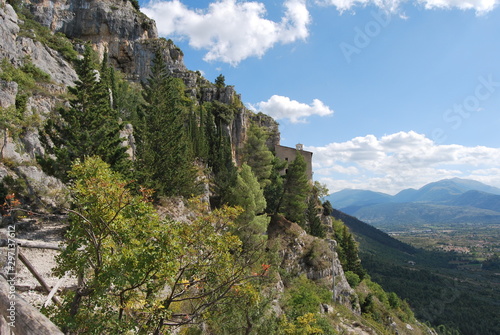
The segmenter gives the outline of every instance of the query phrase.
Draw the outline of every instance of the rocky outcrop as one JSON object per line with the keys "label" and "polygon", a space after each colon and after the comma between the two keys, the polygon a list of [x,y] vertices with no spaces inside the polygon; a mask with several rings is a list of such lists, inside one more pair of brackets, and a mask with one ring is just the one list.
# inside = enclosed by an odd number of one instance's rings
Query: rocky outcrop
{"label": "rocky outcrop", "polygon": [[[161,50],[165,61],[172,75],[183,80],[190,95],[200,103],[216,101],[233,106],[242,99],[237,93],[233,86],[218,87],[202,77],[200,73],[187,70],[183,62],[183,52],[170,40],[159,38],[155,22],[136,10],[128,0],[27,0],[26,4],[37,21],[55,32],[60,32],[72,39],[78,39],[91,42],[95,49],[101,56],[107,50],[110,61],[113,66],[125,74],[128,79],[135,81],[143,81],[150,75],[150,66],[156,50]],[[268,129],[271,136],[268,145],[272,150],[279,141],[278,125],[272,118],[261,115],[257,116],[239,103],[238,111],[235,115],[231,123],[227,125],[225,130],[231,139],[233,156],[236,163],[240,163],[238,153],[246,140],[246,133],[250,122],[257,122]],[[54,72],[44,64],[34,63],[41,68],[55,77]],[[74,80],[76,76],[61,75],[58,82],[63,82],[64,77]],[[25,41],[27,49],[34,50],[32,45]],[[34,55],[34,59],[43,59],[42,55]],[[10,28],[15,31],[15,24]]]}
{"label": "rocky outcrop", "polygon": [[332,282],[332,297],[334,293],[337,302],[342,304],[359,314],[360,310],[357,296],[346,280],[344,272],[337,254],[334,250],[336,242],[332,240],[329,241],[308,235],[298,224],[291,222],[280,216],[274,216],[271,221],[268,231],[268,235],[271,243],[279,243],[278,249],[282,260],[281,267],[293,276],[304,274],[310,279],[315,280],[326,280]]}
{"label": "rocky outcrop", "polygon": [[30,10],[36,20],[54,32],[60,32],[72,39],[78,39],[91,42],[97,52],[102,56],[107,49],[112,65],[121,70],[130,80],[139,81],[145,80],[150,72],[150,64],[156,49],[160,48],[171,72],[181,77],[187,71],[184,65],[182,51],[171,42],[158,37],[156,25],[154,21],[133,7],[130,1],[124,0],[28,0],[27,3]]}
{"label": "rocky outcrop", "polygon": [[[45,83],[40,88],[44,93],[35,93],[29,97],[26,105],[25,120],[31,116],[36,115],[35,119],[41,120],[56,108],[57,103],[62,103],[56,97],[64,93],[67,85],[72,85],[77,77],[73,68],[60,54],[39,42],[27,37],[20,36],[21,29],[19,25],[22,24],[13,8],[4,1],[0,0],[0,52],[0,59],[6,59],[15,66],[22,66],[28,58],[32,63],[50,76],[52,83]],[[0,163],[0,181],[8,175],[17,183],[25,184],[30,194],[42,205],[56,206],[62,203],[55,195],[64,193],[64,185],[58,180],[43,173],[35,164],[35,155],[44,154],[44,149],[40,142],[37,126],[25,126],[21,134],[15,137],[11,136],[10,128],[2,129],[0,140],[2,163]],[[0,81],[0,107],[7,108],[14,106],[19,92],[19,85],[15,82]]]}
{"label": "rocky outcrop", "polygon": [[280,136],[279,125],[272,117],[262,113],[257,113],[259,114],[252,113],[251,117],[252,121],[267,130],[269,136],[266,143],[269,149],[273,151],[275,148],[275,146],[280,144]]}
{"label": "rocky outcrop", "polygon": [[6,58],[13,64],[17,66],[24,65],[25,59],[29,58],[33,64],[45,72],[50,75],[52,82],[63,86],[72,85],[77,77],[76,73],[70,64],[57,52],[37,41],[27,37],[20,36],[20,26],[21,22],[13,8],[8,4],[4,4],[0,9],[0,42],[0,60]]}
{"label": "rocky outcrop", "polygon": [[[33,197],[37,206],[45,207],[46,206],[55,207],[66,203],[65,197],[66,193],[64,184],[59,180],[53,177],[47,175],[35,164],[36,160],[36,155],[42,155],[44,150],[39,138],[38,129],[34,127],[26,129],[20,136],[11,137],[8,129],[2,129],[2,134],[0,141],[2,163],[0,163],[0,181],[9,175],[16,183],[25,185],[29,194]],[[56,98],[37,95],[35,95],[29,98],[27,105],[28,115],[34,109],[38,115],[43,115],[43,113],[48,113],[55,108]],[[18,93],[18,85],[14,82],[10,82],[0,81],[0,107],[7,108],[14,105],[16,97]]]}
{"label": "rocky outcrop", "polygon": [[18,90],[18,84],[15,82],[9,82],[2,80],[0,80],[0,107],[5,108],[7,108],[15,104],[15,101]]}

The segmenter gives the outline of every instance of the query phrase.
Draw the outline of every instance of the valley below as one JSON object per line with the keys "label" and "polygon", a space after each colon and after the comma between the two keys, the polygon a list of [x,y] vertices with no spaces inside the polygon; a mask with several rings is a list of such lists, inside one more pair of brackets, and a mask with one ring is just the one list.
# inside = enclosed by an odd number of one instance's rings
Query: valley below
{"label": "valley below", "polygon": [[418,222],[407,221],[380,223],[375,227],[344,213],[337,211],[333,216],[344,221],[354,233],[360,246],[362,263],[374,281],[380,284],[385,290],[394,292],[408,301],[418,318],[427,322],[443,334],[500,334],[500,319],[498,313],[500,307],[500,223],[460,223]]}

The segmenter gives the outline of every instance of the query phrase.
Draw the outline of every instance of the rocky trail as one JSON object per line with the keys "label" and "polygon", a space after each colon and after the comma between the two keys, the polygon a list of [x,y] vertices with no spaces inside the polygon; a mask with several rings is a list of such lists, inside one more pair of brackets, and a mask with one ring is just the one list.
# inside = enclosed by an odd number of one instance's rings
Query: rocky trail
{"label": "rocky trail", "polygon": [[[52,216],[46,219],[27,219],[21,220],[16,224],[15,241],[25,241],[49,243],[53,245],[57,245],[61,243],[67,226],[62,216]],[[58,287],[56,296],[63,290],[76,286],[76,279],[70,276],[66,276],[61,279],[55,276],[52,271],[56,264],[56,257],[59,252],[58,250],[21,247],[19,249],[21,254],[29,261],[51,290],[57,285]],[[16,292],[20,294],[24,299],[32,305],[38,308],[48,305],[53,304],[52,300],[47,301],[47,293],[41,284],[22,262],[18,259],[16,270]],[[2,265],[2,271],[6,274],[6,266],[8,248],[3,246],[0,250],[0,261]],[[0,229],[0,234],[3,239],[7,237],[9,224]],[[11,227],[8,231],[12,231]]]}

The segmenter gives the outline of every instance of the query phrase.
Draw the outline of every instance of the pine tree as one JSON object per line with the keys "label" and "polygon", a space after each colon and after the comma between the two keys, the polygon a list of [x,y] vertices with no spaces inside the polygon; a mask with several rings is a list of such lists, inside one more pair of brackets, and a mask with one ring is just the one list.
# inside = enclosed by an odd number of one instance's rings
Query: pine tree
{"label": "pine tree", "polygon": [[206,111],[203,105],[198,107],[194,108],[190,111],[188,124],[189,128],[189,134],[191,139],[192,145],[192,150],[195,156],[195,157],[207,162],[209,150],[208,142],[206,134]]}
{"label": "pine tree", "polygon": [[231,191],[230,205],[242,207],[244,211],[238,218],[236,222],[238,223],[236,234],[240,237],[246,247],[250,250],[256,251],[259,247],[262,247],[265,240],[265,234],[270,219],[263,213],[266,206],[266,201],[264,197],[263,190],[261,189],[257,179],[251,169],[247,164],[243,164],[238,174],[235,187]]}
{"label": "pine tree", "polygon": [[317,197],[311,196],[309,199],[306,214],[307,212],[308,233],[315,236],[322,238],[326,236],[325,232],[323,228],[321,220],[318,214],[318,206],[320,203]]}
{"label": "pine tree", "polygon": [[151,75],[144,87],[144,97],[145,103],[141,110],[141,120],[137,128],[138,133],[137,140],[137,174],[141,183],[157,191],[157,196],[165,196],[180,195],[189,196],[196,192],[195,186],[196,172],[194,168],[190,142],[185,126],[187,119],[187,112],[190,102],[184,95],[184,85],[182,80],[168,76],[167,67],[161,54],[158,50],[153,61]]}
{"label": "pine tree", "polygon": [[354,238],[345,225],[344,225],[342,233],[341,244],[343,252],[345,256],[345,264],[342,264],[345,271],[351,271],[357,274],[362,280],[366,274],[366,273],[361,264],[361,260],[359,258],[358,247]]}
{"label": "pine tree", "polygon": [[273,156],[272,152],[269,149],[266,144],[267,136],[262,128],[254,124],[252,124],[249,130],[247,141],[243,149],[243,161],[247,163],[251,167],[253,172],[257,178],[261,187],[264,188],[271,183],[270,178],[272,170]]}
{"label": "pine tree", "polygon": [[267,202],[266,213],[271,214],[277,213],[279,203],[283,194],[284,184],[284,178],[280,173],[286,166],[287,162],[277,157],[273,157],[271,173],[269,179],[271,183],[264,188],[264,194]]}
{"label": "pine tree", "polygon": [[237,178],[237,170],[234,164],[230,139],[224,129],[227,121],[221,113],[221,108],[228,107],[221,103],[209,103],[205,104],[206,110],[207,108],[205,127],[206,140],[210,149],[208,153],[208,164],[211,169],[214,176],[213,189],[212,193],[216,195],[211,200],[213,206],[217,207],[230,202],[230,194],[231,190],[235,185]]}
{"label": "pine tree", "polygon": [[129,169],[130,163],[120,136],[121,124],[117,113],[111,107],[109,81],[106,80],[106,75],[98,78],[95,64],[92,60],[92,52],[90,47],[86,47],[83,59],[78,65],[77,70],[79,78],[74,87],[69,87],[69,92],[73,94],[74,98],[70,100],[70,109],[63,108],[59,110],[61,118],[57,120],[50,119],[45,128],[46,137],[42,139],[49,154],[55,155],[56,160],[49,158],[39,158],[40,162],[46,171],[66,181],[66,175],[75,159],[83,159],[87,156],[99,156],[115,170],[126,173]]}
{"label": "pine tree", "polygon": [[304,158],[298,151],[295,160],[288,166],[284,187],[284,191],[279,205],[278,206],[278,211],[284,214],[286,218],[304,227],[305,224],[307,204],[307,200],[311,192],[311,186],[306,173],[306,163]]}
{"label": "pine tree", "polygon": [[216,78],[215,83],[215,85],[219,88],[224,88],[226,86],[225,83],[225,77],[221,74]]}

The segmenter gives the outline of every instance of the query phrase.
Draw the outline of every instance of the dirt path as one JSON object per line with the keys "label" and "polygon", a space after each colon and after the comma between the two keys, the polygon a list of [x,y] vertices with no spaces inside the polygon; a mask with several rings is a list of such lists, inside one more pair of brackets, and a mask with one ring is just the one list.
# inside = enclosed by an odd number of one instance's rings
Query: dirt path
{"label": "dirt path", "polygon": [[[67,226],[64,222],[64,218],[59,216],[54,216],[43,220],[36,219],[28,220],[22,220],[16,225],[15,238],[40,242],[48,242],[53,244],[57,244],[61,243]],[[37,280],[24,265],[18,260],[16,282],[16,291],[35,307],[40,308],[44,305],[47,299],[47,295]],[[59,279],[53,275],[52,270],[56,264],[55,256],[60,252],[58,250],[23,248],[21,246],[20,250],[46,282],[50,288],[54,287]],[[76,279],[68,276],[61,281],[58,291],[76,285]],[[4,264],[7,258],[7,248],[4,247],[0,249],[0,263],[5,274]],[[4,239],[7,232],[7,226],[0,228],[0,233]],[[52,300],[48,303],[52,304]]]}

